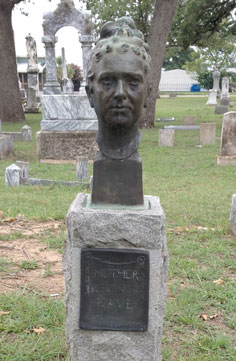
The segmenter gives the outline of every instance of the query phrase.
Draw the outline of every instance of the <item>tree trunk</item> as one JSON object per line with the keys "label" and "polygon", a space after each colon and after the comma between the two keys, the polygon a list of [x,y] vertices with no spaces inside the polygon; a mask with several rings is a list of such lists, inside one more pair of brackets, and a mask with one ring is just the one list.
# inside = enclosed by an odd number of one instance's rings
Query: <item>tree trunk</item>
{"label": "tree trunk", "polygon": [[21,102],[18,81],[15,47],[14,40],[12,24],[12,11],[15,3],[20,1],[14,1],[4,0],[0,2],[0,119],[5,122],[21,122],[25,121],[25,118]]}
{"label": "tree trunk", "polygon": [[142,127],[150,128],[154,127],[154,123],[156,103],[156,99],[158,95],[158,91],[161,73],[161,70],[164,58],[166,47],[166,43],[168,38],[168,34],[172,23],[175,12],[176,7],[178,0],[156,0],[154,14],[151,24],[148,40],[150,50],[149,52],[152,58],[149,80],[150,87],[150,91],[147,100],[147,106],[144,110],[142,117],[141,116],[139,127],[144,128]]}

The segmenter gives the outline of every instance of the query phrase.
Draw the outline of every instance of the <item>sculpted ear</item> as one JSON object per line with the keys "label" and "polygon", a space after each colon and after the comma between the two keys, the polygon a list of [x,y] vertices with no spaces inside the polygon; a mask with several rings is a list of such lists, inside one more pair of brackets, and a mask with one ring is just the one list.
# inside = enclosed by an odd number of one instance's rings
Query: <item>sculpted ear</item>
{"label": "sculpted ear", "polygon": [[91,107],[94,108],[93,99],[93,91],[92,87],[91,87],[88,85],[87,84],[85,88],[86,90],[86,91]]}

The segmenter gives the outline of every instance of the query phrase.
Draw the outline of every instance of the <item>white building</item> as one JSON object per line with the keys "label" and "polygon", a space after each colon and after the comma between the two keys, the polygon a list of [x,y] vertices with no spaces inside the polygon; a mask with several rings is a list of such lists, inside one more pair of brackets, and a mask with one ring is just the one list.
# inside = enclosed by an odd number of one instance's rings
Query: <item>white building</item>
{"label": "white building", "polygon": [[173,92],[182,91],[191,91],[191,87],[195,84],[198,84],[198,81],[194,78],[194,74],[189,74],[184,70],[179,69],[175,69],[175,70],[164,71],[164,69],[161,73],[161,77],[159,87],[159,91],[175,91]]}

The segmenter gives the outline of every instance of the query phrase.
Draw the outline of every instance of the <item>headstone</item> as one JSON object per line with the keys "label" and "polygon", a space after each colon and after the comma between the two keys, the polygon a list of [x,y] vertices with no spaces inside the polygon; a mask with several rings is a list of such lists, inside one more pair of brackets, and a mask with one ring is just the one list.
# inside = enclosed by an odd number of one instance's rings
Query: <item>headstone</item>
{"label": "headstone", "polygon": [[215,144],[216,138],[216,123],[200,123],[200,145],[205,146],[203,145],[208,145]]}
{"label": "headstone", "polygon": [[222,92],[221,97],[225,97],[229,98],[229,77],[223,77],[222,82]]}
{"label": "headstone", "polygon": [[[68,238],[66,244],[64,262],[66,293],[66,331],[71,361],[89,361],[93,360],[112,361],[161,361],[161,339],[166,295],[168,260],[165,232],[165,217],[158,198],[150,196],[143,196],[142,183],[142,164],[137,149],[141,137],[138,128],[138,121],[141,116],[148,84],[147,82],[150,59],[140,33],[131,18],[123,17],[115,23],[109,22],[102,27],[100,38],[95,47],[89,62],[87,79],[88,83],[87,90],[91,106],[95,108],[99,124],[97,138],[99,151],[94,161],[92,195],[80,193],[72,204],[67,215]],[[138,83],[138,89],[133,89],[132,101],[127,96],[128,83]],[[98,79],[97,74],[103,74],[102,84]]]}
{"label": "headstone", "polygon": [[15,164],[11,164],[13,165],[8,166],[5,171],[5,184],[8,186],[19,186],[20,184],[21,172],[21,168],[20,168]]}
{"label": "headstone", "polygon": [[21,169],[20,178],[28,179],[29,173],[28,175],[29,171],[29,162],[20,161],[16,161],[16,166],[17,166]]}
{"label": "headstone", "polygon": [[169,96],[169,98],[176,98],[177,96],[177,94],[175,93],[170,93]]}
{"label": "headstone", "polygon": [[26,42],[28,61],[28,67],[27,71],[28,75],[28,80],[27,99],[27,103],[25,108],[25,112],[28,113],[38,113],[39,111],[39,106],[36,99],[38,95],[39,87],[39,82],[38,75],[39,71],[37,61],[37,52],[36,43],[32,36],[29,34],[26,38]]}
{"label": "headstone", "polygon": [[69,94],[73,94],[74,92],[74,85],[72,80],[70,79],[69,78],[66,84],[66,93]]}
{"label": "headstone", "polygon": [[23,126],[21,130],[22,136],[22,141],[32,142],[32,130],[30,126],[26,125],[24,126]]}
{"label": "headstone", "polygon": [[236,111],[232,111],[225,114],[224,115],[222,124],[221,139],[220,156],[217,156],[217,164],[220,165],[236,165]]}
{"label": "headstone", "polygon": [[[220,72],[216,69],[213,73],[213,89],[211,89],[217,92],[217,98],[221,97],[220,96],[220,88],[219,84],[220,80]],[[208,105],[210,105],[209,103]]]}
{"label": "headstone", "polygon": [[221,106],[216,106],[215,109],[215,114],[224,114],[228,112],[228,106],[224,106],[220,105]]}
{"label": "headstone", "polygon": [[196,116],[184,116],[184,125],[186,126],[190,126],[188,125],[192,126],[195,125],[196,120]]}
{"label": "headstone", "polygon": [[217,105],[217,91],[213,89],[209,90],[208,96],[208,100],[206,104],[207,105],[213,106]]}
{"label": "headstone", "polygon": [[174,134],[175,130],[171,129],[159,129],[159,140],[158,145],[160,146],[164,146],[173,147],[174,145]]}
{"label": "headstone", "polygon": [[2,132],[2,123],[0,118],[0,160],[3,159],[5,159],[13,156],[14,154],[14,144],[13,139],[9,136],[3,135]]}
{"label": "headstone", "polygon": [[80,156],[78,156],[76,160],[76,175],[77,179],[82,180],[87,180],[88,178],[88,157]]}

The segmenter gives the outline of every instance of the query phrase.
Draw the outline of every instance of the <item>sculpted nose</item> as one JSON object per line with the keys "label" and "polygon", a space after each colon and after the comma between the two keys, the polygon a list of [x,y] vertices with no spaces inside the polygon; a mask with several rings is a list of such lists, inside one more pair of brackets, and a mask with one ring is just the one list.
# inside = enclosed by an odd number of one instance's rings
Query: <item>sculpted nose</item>
{"label": "sculpted nose", "polygon": [[114,96],[116,98],[120,99],[124,99],[126,96],[123,82],[122,80],[118,80],[117,86],[116,89]]}

